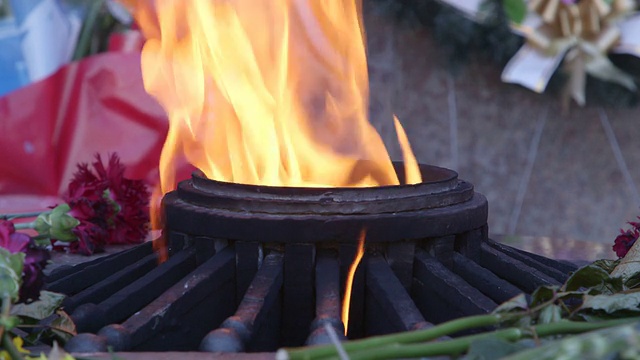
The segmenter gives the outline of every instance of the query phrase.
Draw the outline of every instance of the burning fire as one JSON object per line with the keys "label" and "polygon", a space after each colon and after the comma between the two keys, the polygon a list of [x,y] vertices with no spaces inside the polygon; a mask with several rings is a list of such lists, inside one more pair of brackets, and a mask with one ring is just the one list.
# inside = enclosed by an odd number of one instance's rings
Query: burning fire
{"label": "burning fire", "polygon": [[[201,170],[211,179],[238,183],[277,186],[320,187],[364,187],[400,184],[380,135],[368,120],[368,78],[360,0],[268,0],[128,0],[147,39],[142,55],[142,70],[145,89],[158,100],[168,114],[170,122],[169,132],[161,154],[160,167],[162,194],[175,189],[176,165],[185,160]],[[419,183],[421,178],[417,163],[399,121],[394,119],[406,166],[407,183]]]}
{"label": "burning fire", "polygon": [[344,325],[344,331],[345,337],[348,332],[349,314],[352,289],[355,273],[359,264],[361,261],[364,254],[364,244],[366,236],[366,229],[362,229],[359,236],[358,242],[358,246],[356,251],[356,255],[353,262],[350,266],[347,276],[345,289],[345,293],[343,298],[342,315],[342,321]]}

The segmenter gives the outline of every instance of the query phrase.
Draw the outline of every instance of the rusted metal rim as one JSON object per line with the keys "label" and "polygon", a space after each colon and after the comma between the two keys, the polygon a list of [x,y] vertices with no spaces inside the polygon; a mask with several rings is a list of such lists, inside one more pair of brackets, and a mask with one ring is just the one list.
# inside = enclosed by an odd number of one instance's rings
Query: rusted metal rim
{"label": "rusted metal rim", "polygon": [[[452,170],[430,165],[419,165],[424,180],[421,184],[387,186],[360,188],[313,188],[264,186],[229,183],[208,179],[200,172],[194,172],[191,179],[180,183],[177,190],[178,199],[190,204],[211,208],[243,213],[284,214],[322,214],[326,215],[373,214],[394,213],[444,207],[468,201],[473,195],[473,186],[469,183],[458,179],[458,174]],[[403,167],[402,163],[393,163],[402,181]]]}
{"label": "rusted metal rim", "polygon": [[449,206],[391,213],[387,212],[371,213],[333,214],[311,213],[308,208],[307,214],[279,214],[231,211],[225,209],[196,205],[186,202],[174,191],[164,197],[163,201],[166,230],[214,238],[278,243],[321,242],[355,242],[361,229],[367,228],[367,242],[386,242],[422,239],[457,234],[486,225],[488,210],[486,198],[476,192],[469,201]]}

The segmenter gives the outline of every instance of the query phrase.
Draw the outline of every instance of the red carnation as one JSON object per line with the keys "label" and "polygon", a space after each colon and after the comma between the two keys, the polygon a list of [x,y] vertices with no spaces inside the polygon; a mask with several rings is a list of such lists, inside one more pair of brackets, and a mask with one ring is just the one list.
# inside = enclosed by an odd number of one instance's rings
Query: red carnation
{"label": "red carnation", "polygon": [[640,235],[640,233],[637,228],[632,230],[621,230],[620,236],[619,234],[614,241],[613,249],[619,258],[623,258],[628,252]]}
{"label": "red carnation", "polygon": [[102,227],[88,221],[80,221],[82,222],[73,229],[73,234],[77,236],[77,240],[69,243],[69,251],[72,253],[78,253],[86,255],[89,255],[103,251],[108,235],[107,231]]}
{"label": "red carnation", "polygon": [[114,153],[109,159],[108,166],[105,167],[100,156],[96,154],[96,161],[92,162],[93,172],[87,164],[80,164],[69,186],[68,194],[65,198],[70,208],[69,214],[81,222],[72,230],[79,242],[70,244],[70,251],[90,254],[102,250],[105,244],[116,244],[139,243],[143,241],[147,233],[149,220],[149,193],[143,181],[124,178],[124,167]]}

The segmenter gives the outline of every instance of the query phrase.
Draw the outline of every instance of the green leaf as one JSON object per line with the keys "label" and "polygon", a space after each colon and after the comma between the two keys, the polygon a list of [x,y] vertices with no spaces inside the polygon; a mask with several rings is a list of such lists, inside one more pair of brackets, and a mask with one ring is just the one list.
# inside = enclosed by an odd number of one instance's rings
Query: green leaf
{"label": "green leaf", "polygon": [[28,304],[17,304],[12,307],[11,312],[12,315],[29,317],[38,320],[44,319],[54,314],[61,305],[66,295],[48,291],[41,291],[39,300],[33,302]]}
{"label": "green leaf", "polygon": [[603,269],[608,273],[610,274],[615,268],[620,263],[621,259],[614,260],[606,259],[600,259],[602,260],[597,260],[595,261],[591,264],[590,265],[599,267]]}
{"label": "green leaf", "polygon": [[467,355],[462,359],[467,360],[487,360],[498,359],[503,357],[523,350],[529,348],[529,347],[520,343],[512,343],[502,339],[494,338],[477,340],[471,343]]}
{"label": "green leaf", "polygon": [[633,349],[637,352],[640,345],[640,333],[634,327],[634,325],[623,325],[610,328],[608,328],[579,335],[569,336],[559,340],[548,342],[538,347],[533,348],[514,353],[502,358],[502,360],[546,360],[569,359],[637,359],[637,357],[619,357],[617,356],[621,351],[631,353]]}
{"label": "green leaf", "polygon": [[556,286],[544,285],[539,287],[532,293],[531,297],[532,297],[530,306],[533,307],[552,300],[556,298],[556,293],[560,288]]}
{"label": "green leaf", "polygon": [[546,306],[542,309],[538,318],[538,324],[543,324],[554,323],[562,320],[562,309],[559,305],[551,304],[553,305]]}
{"label": "green leaf", "polygon": [[58,310],[56,313],[57,317],[50,325],[52,331],[56,338],[60,340],[65,343],[74,336],[77,335],[76,325],[68,314],[62,310]]}
{"label": "green leaf", "polygon": [[584,288],[589,288],[611,280],[611,278],[608,271],[594,263],[595,264],[590,264],[579,269],[570,276],[567,280],[564,287],[565,291],[575,291]]}
{"label": "green leaf", "polygon": [[12,254],[7,250],[3,248],[0,248],[0,299],[5,298],[10,298],[14,300],[17,300],[22,279],[22,273],[25,255],[24,253],[20,252]]}
{"label": "green leaf", "polygon": [[640,312],[640,292],[634,293],[620,293],[609,295],[585,295],[583,303],[581,307],[581,311],[588,310],[598,310],[606,312],[607,314],[611,314],[620,311]]}
{"label": "green leaf", "polygon": [[513,22],[519,24],[523,22],[526,16],[527,12],[527,6],[524,0],[503,0],[503,4],[505,12],[508,18]]}
{"label": "green leaf", "polygon": [[503,303],[496,308],[493,312],[494,314],[507,313],[515,311],[527,310],[529,308],[525,294],[522,293]]}
{"label": "green leaf", "polygon": [[564,285],[565,291],[582,291],[591,295],[608,294],[613,294],[628,289],[625,287],[624,278],[610,275],[610,273],[617,265],[619,261],[604,260],[600,260],[579,269],[571,275]]}
{"label": "green leaf", "polygon": [[625,289],[634,289],[640,286],[640,273],[636,273],[624,281],[624,285]]}

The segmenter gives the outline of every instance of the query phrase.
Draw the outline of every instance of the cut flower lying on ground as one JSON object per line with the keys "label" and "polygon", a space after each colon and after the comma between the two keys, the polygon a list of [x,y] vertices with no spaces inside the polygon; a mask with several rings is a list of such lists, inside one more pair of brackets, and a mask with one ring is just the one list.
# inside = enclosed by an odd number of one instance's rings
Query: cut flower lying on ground
{"label": "cut flower lying on ground", "polygon": [[149,226],[149,204],[150,194],[146,186],[142,181],[129,179],[124,177],[125,168],[116,154],[111,154],[106,166],[98,154],[93,164],[80,164],[69,185],[67,193],[64,197],[65,203],[58,205],[47,211],[33,213],[0,215],[0,219],[14,220],[20,218],[37,217],[33,222],[15,224],[16,229],[34,229],[39,233],[34,239],[40,245],[46,246],[52,243],[56,249],[68,248],[69,252],[87,255],[103,251],[105,245],[116,244],[133,244],[143,242],[148,234]]}

